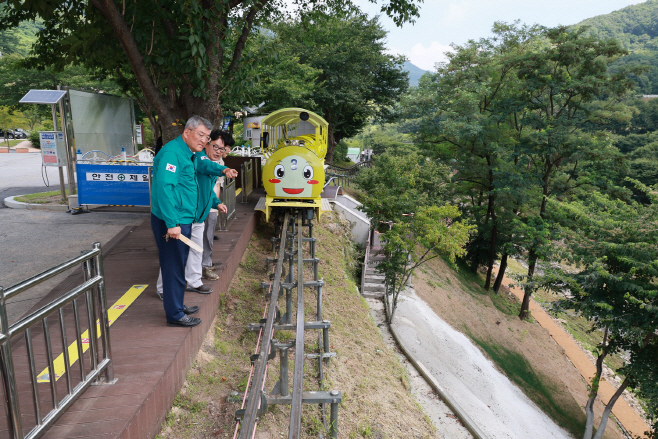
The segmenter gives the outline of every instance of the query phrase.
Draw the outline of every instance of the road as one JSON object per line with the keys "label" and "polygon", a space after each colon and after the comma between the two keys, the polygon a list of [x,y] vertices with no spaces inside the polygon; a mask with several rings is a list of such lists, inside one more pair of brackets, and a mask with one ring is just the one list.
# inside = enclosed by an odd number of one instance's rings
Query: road
{"label": "road", "polygon": [[[59,189],[59,185],[46,187],[41,176],[40,153],[14,154],[0,154],[0,286],[8,287],[78,255],[83,250],[91,249],[93,242],[98,241],[105,244],[125,227],[139,225],[149,214],[96,212],[73,216],[68,213],[5,208],[4,198],[15,195],[40,192]],[[32,307],[49,291],[71,273],[65,273],[12,299],[8,304],[9,322],[13,323]],[[58,182],[57,168],[48,168],[47,173],[51,183]]]}

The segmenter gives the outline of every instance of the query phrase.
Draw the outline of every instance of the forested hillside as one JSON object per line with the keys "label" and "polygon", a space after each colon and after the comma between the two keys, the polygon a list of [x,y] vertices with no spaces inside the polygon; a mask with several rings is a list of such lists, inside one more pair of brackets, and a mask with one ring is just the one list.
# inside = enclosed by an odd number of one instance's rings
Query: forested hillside
{"label": "forested hillside", "polygon": [[630,55],[624,57],[611,64],[610,69],[615,72],[622,66],[629,64],[639,64],[649,66],[648,71],[638,77],[637,82],[642,94],[658,94],[658,0],[649,0],[644,3],[633,5],[611,13],[587,19],[577,25],[590,26],[590,33],[602,39],[612,38],[618,40],[624,48],[630,51]]}
{"label": "forested hillside", "polygon": [[[18,27],[8,30],[0,31],[0,55],[5,56],[15,54],[20,55],[24,57],[28,55],[32,45],[36,40],[36,34],[41,27],[41,21],[36,22],[22,22]],[[2,16],[2,11],[0,8],[0,20]]]}

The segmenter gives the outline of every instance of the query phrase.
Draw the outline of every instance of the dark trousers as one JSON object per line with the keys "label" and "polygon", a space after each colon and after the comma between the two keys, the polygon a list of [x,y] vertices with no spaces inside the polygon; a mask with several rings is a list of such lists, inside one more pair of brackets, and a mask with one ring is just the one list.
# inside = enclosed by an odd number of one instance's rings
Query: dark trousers
{"label": "dark trousers", "polygon": [[[177,239],[171,239],[165,240],[164,236],[166,235],[168,229],[164,221],[151,213],[151,225],[158,248],[160,266],[162,274],[163,286],[163,300],[167,321],[172,322],[181,319],[184,315],[184,295],[186,286],[185,269],[189,252],[189,247],[181,241]],[[182,234],[188,238],[191,236],[191,224],[180,225]]]}

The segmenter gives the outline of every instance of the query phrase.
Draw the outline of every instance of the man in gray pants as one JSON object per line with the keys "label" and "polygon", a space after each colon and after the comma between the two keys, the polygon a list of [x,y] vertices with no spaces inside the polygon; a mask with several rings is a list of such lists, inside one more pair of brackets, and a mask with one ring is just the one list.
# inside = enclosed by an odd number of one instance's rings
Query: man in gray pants
{"label": "man in gray pants", "polygon": [[[211,280],[215,280],[219,278],[218,274],[214,272],[222,263],[212,263],[212,254],[215,236],[215,229],[218,218],[218,211],[212,208],[209,214],[205,221],[205,230],[203,240],[203,256],[202,260],[203,274],[203,278]],[[227,156],[235,142],[229,132],[216,130],[211,133],[211,139],[210,143],[214,149],[220,153],[220,158],[216,163],[224,166],[223,158]],[[216,195],[219,197],[221,188],[224,182],[224,177],[219,177],[215,186]]]}

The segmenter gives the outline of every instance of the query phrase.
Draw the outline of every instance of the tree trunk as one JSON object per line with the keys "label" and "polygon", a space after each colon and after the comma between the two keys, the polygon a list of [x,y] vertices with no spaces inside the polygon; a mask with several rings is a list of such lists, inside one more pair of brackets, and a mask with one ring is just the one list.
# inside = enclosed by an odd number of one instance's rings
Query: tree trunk
{"label": "tree trunk", "polygon": [[[520,312],[518,316],[521,320],[525,320],[529,315],[529,308],[530,298],[532,293],[532,289],[530,286],[526,285],[524,289],[524,295]],[[534,249],[531,249],[529,253],[529,265],[528,269],[527,282],[531,281],[533,277],[538,257]]]}
{"label": "tree trunk", "polygon": [[594,435],[594,439],[602,439],[604,433],[606,428],[608,419],[612,409],[614,405],[623,392],[629,384],[629,377],[627,376],[612,397],[606,406],[604,410],[600,424],[595,436]]}
{"label": "tree trunk", "polygon": [[160,122],[163,126],[163,137],[167,132],[165,126],[171,126],[175,121],[176,117],[174,112],[172,112],[173,102],[168,100],[160,92],[150,76],[148,71],[133,35],[123,16],[117,7],[116,3],[111,0],[90,0],[90,4],[99,10],[113,30],[119,44],[125,53],[136,80],[148,105],[155,110],[159,117]]}
{"label": "tree trunk", "polygon": [[[549,178],[553,168],[553,165],[550,161],[550,159],[546,159],[545,164],[545,171],[542,180],[543,184],[542,193],[542,200],[539,214],[542,219],[545,219],[546,206],[549,193]],[[536,245],[530,249],[528,259],[529,265],[528,269],[527,282],[531,282],[533,277],[538,258]],[[530,297],[532,293],[532,289],[527,286],[524,289],[524,296],[521,309],[518,317],[523,320],[529,316],[529,307]]]}
{"label": "tree trunk", "polygon": [[497,225],[495,209],[495,198],[493,180],[494,182],[494,176],[492,168],[492,160],[490,156],[487,156],[487,163],[489,167],[489,185],[488,206],[485,225],[491,218],[492,224],[489,254],[487,265],[488,267],[484,289],[488,291],[490,289],[492,272],[495,261],[497,234]]}
{"label": "tree trunk", "polygon": [[334,154],[336,143],[335,145],[334,131],[330,121],[330,124],[328,128],[327,143],[327,153],[325,157],[325,162],[329,164],[333,164],[334,160]]}
{"label": "tree trunk", "polygon": [[494,283],[493,290],[497,293],[499,292],[505,273],[507,267],[508,255],[507,253],[504,253],[501,259],[501,263],[500,264],[498,273]]}
{"label": "tree trunk", "polygon": [[586,427],[583,439],[592,439],[594,416],[594,408],[593,408],[598,392],[600,385],[600,381],[602,374],[604,358],[607,356],[607,345],[608,329],[606,326],[602,343],[602,350],[596,361],[596,371],[595,375],[592,379],[592,383],[590,387],[589,398],[585,407],[587,417],[586,420]]}
{"label": "tree trunk", "polygon": [[485,290],[489,290],[491,286],[491,282],[493,267],[495,262],[497,235],[497,226],[496,219],[494,213],[492,233],[490,244],[490,248],[488,266],[485,285]]}
{"label": "tree trunk", "polygon": [[583,439],[592,439],[593,429],[594,415],[594,411],[593,407],[596,399],[596,394],[592,395],[586,403],[585,409],[586,413],[586,427]]}

